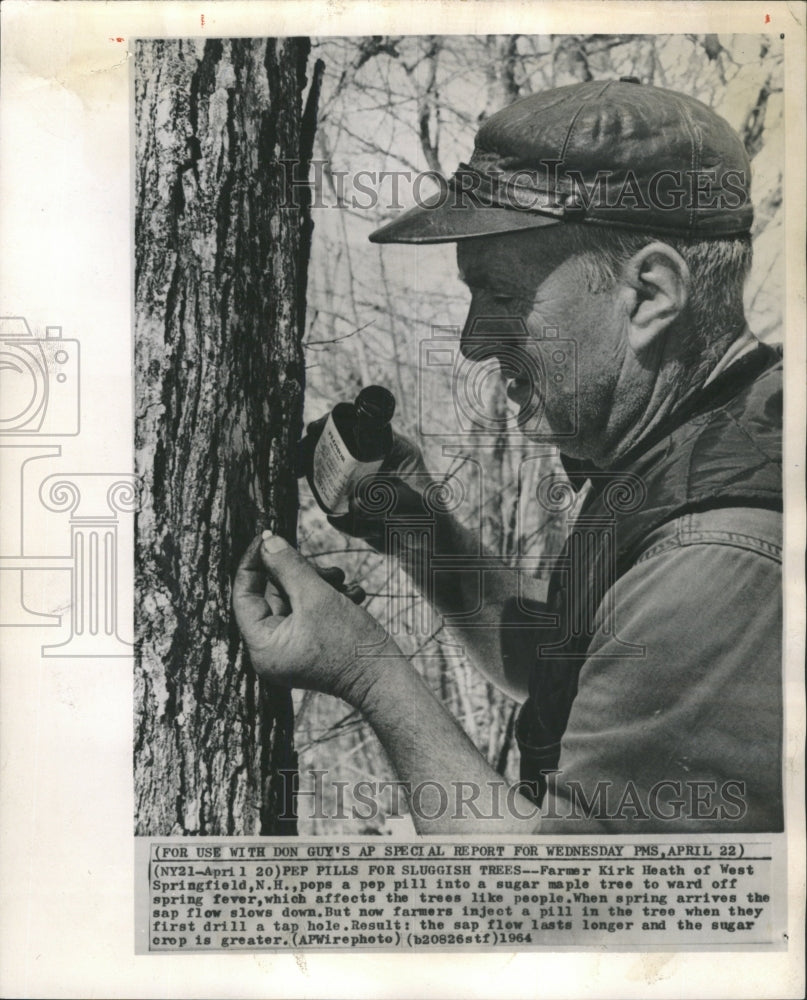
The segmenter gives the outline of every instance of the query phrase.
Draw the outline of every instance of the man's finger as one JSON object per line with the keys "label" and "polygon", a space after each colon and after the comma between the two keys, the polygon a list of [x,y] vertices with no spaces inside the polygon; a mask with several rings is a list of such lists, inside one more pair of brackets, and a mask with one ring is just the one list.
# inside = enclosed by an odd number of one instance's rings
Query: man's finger
{"label": "man's finger", "polygon": [[381,477],[378,481],[390,494],[390,502],[380,514],[368,511],[362,501],[362,495],[349,498],[349,513],[342,515],[329,515],[327,519],[332,526],[343,533],[365,541],[381,552],[386,546],[386,524],[388,515],[393,514],[401,527],[401,519],[408,515],[419,523],[424,514],[429,512],[422,495],[398,478],[393,476]]}
{"label": "man's finger", "polygon": [[306,427],[306,433],[311,434],[321,430],[327,421],[328,414],[308,423]]}
{"label": "man's finger", "polygon": [[421,452],[417,445],[404,435],[394,431],[392,448],[382,463],[380,471],[404,474],[417,471],[426,472]]}
{"label": "man's finger", "polygon": [[293,607],[302,602],[315,588],[323,586],[323,582],[313,566],[282,538],[267,530],[263,532],[259,548],[260,558],[267,574],[288,596]]}
{"label": "man's finger", "polygon": [[249,545],[238,567],[233,584],[232,599],[233,607],[239,626],[242,630],[250,625],[267,617],[272,613],[265,597],[266,574],[261,560],[260,549],[262,540],[259,535]]}
{"label": "man's finger", "polygon": [[271,580],[267,582],[264,594],[266,602],[273,616],[278,617],[288,616],[293,611],[287,597],[281,593],[275,584]]}
{"label": "man's finger", "polygon": [[263,584],[265,573],[259,551],[262,540],[262,536],[257,536],[251,541],[244,554],[237,569],[234,581],[233,592],[242,595],[249,593],[261,593],[263,589]]}
{"label": "man's finger", "polygon": [[337,566],[316,566],[315,568],[320,577],[337,590],[341,590],[345,580],[345,574],[344,570]]}
{"label": "man's finger", "polygon": [[356,605],[360,605],[366,598],[366,592],[358,583],[352,582],[343,589],[344,595]]}

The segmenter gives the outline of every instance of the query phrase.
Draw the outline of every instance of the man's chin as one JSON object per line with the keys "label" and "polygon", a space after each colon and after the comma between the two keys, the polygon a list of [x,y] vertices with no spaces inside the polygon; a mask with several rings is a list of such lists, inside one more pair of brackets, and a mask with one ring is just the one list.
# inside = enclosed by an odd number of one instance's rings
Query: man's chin
{"label": "man's chin", "polygon": [[521,408],[516,418],[517,425],[522,434],[530,441],[556,446],[565,454],[575,457],[574,453],[579,446],[574,427],[566,421],[549,419],[543,407],[539,409],[533,405]]}

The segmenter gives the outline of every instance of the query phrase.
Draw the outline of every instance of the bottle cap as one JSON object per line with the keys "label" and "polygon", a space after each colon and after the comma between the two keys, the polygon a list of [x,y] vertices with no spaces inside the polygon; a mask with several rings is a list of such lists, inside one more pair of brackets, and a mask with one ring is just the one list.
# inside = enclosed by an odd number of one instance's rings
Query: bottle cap
{"label": "bottle cap", "polygon": [[388,389],[379,385],[372,385],[364,388],[359,392],[355,400],[357,414],[368,417],[381,424],[387,424],[393,417],[396,405],[394,396]]}

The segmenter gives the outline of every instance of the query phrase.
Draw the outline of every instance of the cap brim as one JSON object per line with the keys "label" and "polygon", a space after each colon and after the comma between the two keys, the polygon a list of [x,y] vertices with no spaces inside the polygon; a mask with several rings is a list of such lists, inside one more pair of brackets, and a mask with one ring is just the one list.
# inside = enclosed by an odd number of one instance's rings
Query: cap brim
{"label": "cap brim", "polygon": [[513,209],[494,207],[460,206],[451,203],[455,200],[438,194],[403,213],[393,220],[370,234],[369,239],[372,243],[435,244],[560,224],[560,220],[552,216]]}

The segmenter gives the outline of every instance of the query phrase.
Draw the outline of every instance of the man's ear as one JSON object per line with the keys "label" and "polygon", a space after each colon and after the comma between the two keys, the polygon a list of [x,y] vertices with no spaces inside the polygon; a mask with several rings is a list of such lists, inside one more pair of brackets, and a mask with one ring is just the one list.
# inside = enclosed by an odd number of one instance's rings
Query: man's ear
{"label": "man's ear", "polygon": [[674,248],[665,243],[658,241],[647,245],[631,257],[623,266],[620,276],[629,312],[629,343],[635,354],[641,354],[658,341],[659,337],[684,310],[690,296],[690,273],[685,261]]}

